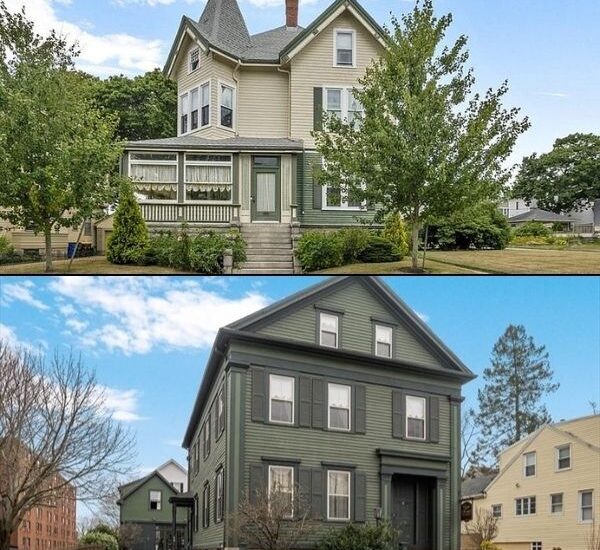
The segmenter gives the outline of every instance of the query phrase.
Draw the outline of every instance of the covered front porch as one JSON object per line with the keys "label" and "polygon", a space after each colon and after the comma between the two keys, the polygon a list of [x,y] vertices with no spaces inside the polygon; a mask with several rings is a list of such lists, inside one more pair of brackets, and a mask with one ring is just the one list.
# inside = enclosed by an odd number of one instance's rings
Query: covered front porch
{"label": "covered front porch", "polygon": [[242,224],[255,223],[289,225],[297,221],[296,191],[297,187],[298,157],[303,153],[303,144],[299,140],[255,138],[233,138],[217,140],[187,136],[183,137],[127,143],[121,165],[121,173],[131,178],[143,217],[149,226],[165,227],[186,224],[190,227],[212,227],[217,228],[238,227]]}

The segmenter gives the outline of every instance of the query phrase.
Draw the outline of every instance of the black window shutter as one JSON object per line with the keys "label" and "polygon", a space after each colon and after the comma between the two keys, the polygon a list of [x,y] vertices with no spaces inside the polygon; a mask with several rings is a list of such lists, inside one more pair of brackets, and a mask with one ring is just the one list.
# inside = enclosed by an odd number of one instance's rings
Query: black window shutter
{"label": "black window shutter", "polygon": [[311,485],[311,504],[312,518],[319,519],[323,517],[325,508],[324,499],[324,471],[318,468],[312,468]]}
{"label": "black window shutter", "polygon": [[311,427],[312,401],[312,379],[307,376],[299,376],[299,426],[304,427]]}
{"label": "black window shutter", "polygon": [[435,443],[439,442],[439,397],[431,397],[428,399],[429,405],[429,435],[428,440]]}
{"label": "black window shutter", "polygon": [[354,432],[363,434],[366,433],[366,388],[362,385],[357,385],[353,387],[355,392],[354,399],[354,411],[355,415],[354,426]]}
{"label": "black window shutter", "polygon": [[325,391],[324,380],[314,377],[312,387],[312,428],[319,428],[323,429],[325,425],[324,415],[325,407]]}
{"label": "black window shutter", "polygon": [[404,392],[395,390],[392,393],[392,435],[396,438],[403,438],[405,435],[404,424],[405,426],[404,417],[404,412],[405,408],[404,399]]}
{"label": "black window shutter", "polygon": [[366,522],[366,474],[362,472],[354,472],[354,521],[359,522]]}
{"label": "black window shutter", "polygon": [[304,514],[308,507],[311,507],[311,468],[301,467],[298,470],[298,486],[299,490],[297,511],[300,518]]}
{"label": "black window shutter", "polygon": [[264,422],[266,419],[266,375],[264,369],[253,367],[252,372],[252,421]]}
{"label": "black window shutter", "polygon": [[323,108],[323,89],[320,87],[315,87],[313,90],[314,99],[313,124],[313,128],[316,132],[322,130]]}
{"label": "black window shutter", "polygon": [[265,481],[265,470],[263,464],[252,464],[250,467],[250,478],[249,501],[253,504],[257,504],[261,496],[265,496],[264,492],[266,488]]}

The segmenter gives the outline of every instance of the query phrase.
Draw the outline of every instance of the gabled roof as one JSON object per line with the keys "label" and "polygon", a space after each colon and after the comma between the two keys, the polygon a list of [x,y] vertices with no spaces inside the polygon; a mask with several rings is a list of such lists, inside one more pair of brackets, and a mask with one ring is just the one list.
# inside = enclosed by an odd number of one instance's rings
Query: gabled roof
{"label": "gabled roof", "polygon": [[483,475],[472,478],[468,478],[462,481],[461,488],[461,498],[474,497],[482,495],[485,490],[494,478],[494,475]]}
{"label": "gabled roof", "polygon": [[[230,338],[259,343],[284,346],[291,345],[298,351],[317,352],[321,355],[330,355],[356,361],[370,361],[387,367],[397,365],[421,374],[425,373],[449,378],[463,382],[473,379],[475,376],[462,362],[429,328],[379,277],[367,276],[341,276],[328,278],[317,284],[294,294],[224,327],[219,330],[212,348],[183,441],[183,447],[188,448],[207,400],[213,380],[223,359],[223,355]],[[413,363],[400,359],[380,358],[369,354],[340,349],[326,349],[315,344],[288,340],[256,333],[257,328],[292,311],[297,307],[308,305],[323,296],[355,281],[360,282],[386,306],[392,314],[402,320],[420,342],[431,352],[440,359],[444,367],[440,368]]]}
{"label": "gabled roof", "polygon": [[163,481],[174,494],[179,493],[164,476],[156,469],[151,472],[145,476],[136,480],[129,482],[118,487],[120,494],[120,498],[118,503],[120,503],[127,498],[143,485],[149,480],[156,476]]}
{"label": "gabled roof", "polygon": [[533,208],[526,212],[519,214],[508,219],[509,223],[519,222],[534,221],[549,223],[559,222],[564,223],[570,223],[577,220],[566,216],[537,208]]}
{"label": "gabled roof", "polygon": [[187,474],[187,471],[183,466],[173,459],[170,459],[164,463],[156,468],[155,470],[160,472],[162,469],[171,464],[178,468],[182,473]]}

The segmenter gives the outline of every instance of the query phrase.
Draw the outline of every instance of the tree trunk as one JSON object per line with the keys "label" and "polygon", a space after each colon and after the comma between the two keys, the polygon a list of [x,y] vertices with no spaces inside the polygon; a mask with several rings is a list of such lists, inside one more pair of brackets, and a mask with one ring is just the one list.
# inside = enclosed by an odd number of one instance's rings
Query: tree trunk
{"label": "tree trunk", "polygon": [[0,524],[0,550],[9,550],[10,546],[10,538],[11,532],[7,528],[6,524],[3,520]]}
{"label": "tree trunk", "polygon": [[84,229],[85,219],[84,221],[81,225],[79,233],[77,239],[76,243],[75,248],[69,262],[68,266],[67,271],[70,271],[73,261],[75,258],[78,248],[80,241]]}
{"label": "tree trunk", "polygon": [[425,267],[426,254],[428,243],[428,223],[425,227],[424,243],[424,247],[422,261],[422,268],[424,271]]}
{"label": "tree trunk", "polygon": [[412,268],[416,270],[418,267],[418,254],[419,234],[418,211],[417,207],[414,214],[413,214],[411,235],[412,245],[411,253],[412,259]]}
{"label": "tree trunk", "polygon": [[51,231],[51,226],[47,226],[44,228],[45,244],[45,254],[46,256],[45,261],[46,265],[45,272],[51,272],[53,268],[52,261],[52,254]]}

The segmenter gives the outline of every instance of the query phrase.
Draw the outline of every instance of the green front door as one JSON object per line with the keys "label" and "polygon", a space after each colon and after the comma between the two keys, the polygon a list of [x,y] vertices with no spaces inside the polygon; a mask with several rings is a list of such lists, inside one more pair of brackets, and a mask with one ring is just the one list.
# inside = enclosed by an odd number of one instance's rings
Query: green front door
{"label": "green front door", "polygon": [[255,156],[253,159],[251,191],[251,205],[252,221],[280,221],[281,186],[280,181],[280,168],[279,157],[273,156]]}

